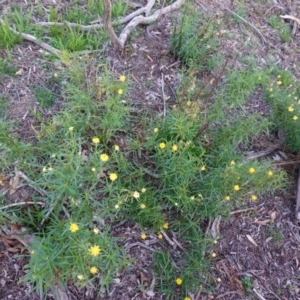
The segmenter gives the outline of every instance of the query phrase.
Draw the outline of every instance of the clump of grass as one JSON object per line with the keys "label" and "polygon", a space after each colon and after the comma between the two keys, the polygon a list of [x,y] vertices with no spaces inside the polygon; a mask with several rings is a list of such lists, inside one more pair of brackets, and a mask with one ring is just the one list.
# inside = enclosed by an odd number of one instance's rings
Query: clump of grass
{"label": "clump of grass", "polygon": [[284,23],[284,21],[279,18],[280,17],[274,15],[267,20],[270,25],[271,26],[279,32],[279,37],[280,37],[282,41],[287,42],[291,41],[292,37],[291,35],[291,31],[288,25]]}
{"label": "clump of grass", "polygon": [[217,40],[218,25],[212,17],[204,17],[188,3],[184,7],[184,12],[180,18],[174,21],[171,39],[171,46],[173,54],[179,58],[189,66],[195,65],[202,70],[211,70],[215,68],[220,60],[220,56],[216,53],[219,45],[218,38]]}

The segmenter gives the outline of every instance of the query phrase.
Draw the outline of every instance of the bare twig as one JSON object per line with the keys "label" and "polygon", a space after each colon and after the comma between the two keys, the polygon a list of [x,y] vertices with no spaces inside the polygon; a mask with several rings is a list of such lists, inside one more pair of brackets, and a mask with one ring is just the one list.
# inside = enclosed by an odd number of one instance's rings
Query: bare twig
{"label": "bare twig", "polygon": [[[10,27],[8,28],[15,34],[20,36],[25,40],[32,42],[48,51],[53,54],[59,57],[61,53],[60,50],[57,49],[53,47],[48,44],[37,40],[37,38],[32,35],[24,33],[21,33],[17,31]],[[4,21],[1,19],[0,18],[0,23],[2,23],[2,25],[6,25]]]}
{"label": "bare twig", "polygon": [[133,243],[125,247],[129,249],[133,247],[139,246],[149,250],[153,252],[158,252],[157,250],[153,249],[145,244],[144,244],[140,242],[137,242]]}
{"label": "bare twig", "polygon": [[162,234],[169,243],[170,245],[174,247],[176,245],[174,243],[168,236],[165,232],[166,231],[162,230],[161,231]]}
{"label": "bare twig", "polygon": [[254,294],[255,293],[258,298],[258,299],[262,300],[266,300],[254,287],[253,289]]}
{"label": "bare twig", "polygon": [[298,177],[297,188],[296,205],[296,209],[295,216],[299,223],[300,219],[300,170],[299,168]]}
{"label": "bare twig", "polygon": [[159,17],[166,14],[174,11],[178,9],[184,4],[185,0],[178,0],[166,7],[156,10],[152,15],[147,17],[139,16],[136,17],[131,20],[123,30],[119,37],[119,40],[122,46],[124,47],[126,41],[129,35],[133,29],[137,26],[141,24],[146,25],[148,25],[158,20]]}
{"label": "bare twig", "polygon": [[299,26],[300,24],[300,19],[297,18],[293,16],[287,15],[280,15],[280,18],[285,19],[289,19],[295,21]]}
{"label": "bare twig", "polygon": [[265,149],[261,151],[248,154],[245,159],[248,160],[256,159],[262,157],[263,157],[271,153],[280,147],[280,146],[281,145],[278,144],[270,146]]}
{"label": "bare twig", "polygon": [[163,103],[164,107],[163,112],[163,116],[166,117],[166,96],[164,92],[164,76],[162,72],[161,76],[162,92]]}
{"label": "bare twig", "polygon": [[261,38],[264,43],[267,43],[266,39],[264,37],[260,31],[253,25],[245,19],[234,12],[227,8],[225,8],[226,11],[232,14],[247,24],[257,32]]}
{"label": "bare twig", "polygon": [[258,208],[256,207],[250,207],[250,208],[239,210],[234,211],[230,212],[230,215],[232,215],[240,213],[247,212],[252,210],[256,210]]}
{"label": "bare twig", "polygon": [[38,202],[29,201],[25,202],[22,202],[14,203],[4,206],[0,207],[0,211],[5,209],[18,206],[29,205],[36,205],[36,204],[38,205],[45,206],[45,203],[41,202]]}

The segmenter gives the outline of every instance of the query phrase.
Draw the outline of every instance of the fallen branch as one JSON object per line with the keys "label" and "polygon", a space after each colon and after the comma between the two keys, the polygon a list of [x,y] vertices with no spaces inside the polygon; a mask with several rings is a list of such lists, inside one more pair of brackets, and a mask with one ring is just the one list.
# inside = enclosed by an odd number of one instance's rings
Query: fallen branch
{"label": "fallen branch", "polygon": [[185,0],[178,0],[166,7],[156,10],[152,15],[147,17],[139,16],[136,17],[131,20],[123,30],[120,35],[119,38],[121,44],[123,48],[129,35],[133,29],[139,25],[148,25],[158,20],[160,16],[162,16],[166,14],[174,11],[178,9],[184,4]]}
{"label": "fallen branch", "polygon": [[297,18],[293,16],[287,15],[280,15],[280,18],[285,19],[289,19],[295,21],[299,26],[300,24],[300,19]]}
{"label": "fallen branch", "polygon": [[266,39],[264,37],[260,31],[253,25],[250,23],[245,19],[234,12],[227,8],[225,8],[226,11],[232,14],[247,24],[257,32],[261,38],[264,43],[267,43]]}
{"label": "fallen branch", "polygon": [[[17,31],[10,27],[9,28],[13,33],[22,37],[22,39],[32,42],[44,49],[57,56],[60,57],[61,51],[53,47],[48,44],[37,40],[37,38],[32,35],[24,33],[21,33]],[[6,26],[5,22],[1,19],[0,18],[0,23],[4,26]]]}
{"label": "fallen branch", "polygon": [[296,209],[295,216],[299,223],[300,221],[300,170],[299,168],[298,177],[297,188],[296,205]]}
{"label": "fallen branch", "polygon": [[4,206],[0,207],[0,211],[5,209],[18,206],[29,205],[36,205],[36,204],[38,205],[45,206],[45,203],[41,202],[38,202],[29,201],[25,202],[22,202],[14,203]]}
{"label": "fallen branch", "polygon": [[120,51],[122,50],[124,45],[122,45],[115,33],[112,27],[111,20],[111,11],[112,9],[111,0],[104,0],[104,15],[103,19],[104,27],[111,41],[118,50]]}

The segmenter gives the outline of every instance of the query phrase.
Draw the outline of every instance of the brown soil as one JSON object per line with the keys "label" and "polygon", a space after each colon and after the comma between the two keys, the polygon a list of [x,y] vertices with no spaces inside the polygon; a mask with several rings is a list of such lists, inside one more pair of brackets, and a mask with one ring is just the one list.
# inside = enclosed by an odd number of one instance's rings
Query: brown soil
{"label": "brown soil", "polygon": [[[282,195],[268,195],[256,202],[249,203],[239,211],[233,211],[228,220],[215,221],[209,231],[216,235],[217,241],[214,248],[216,254],[211,267],[211,275],[215,282],[214,290],[209,293],[201,290],[189,296],[194,300],[207,299],[280,299],[293,300],[300,299],[299,263],[300,257],[300,245],[299,226],[294,219],[296,187]],[[286,21],[293,30],[292,42],[284,42],[280,39],[276,30],[269,26],[267,19],[273,15],[292,15],[299,18],[300,6],[299,1],[287,0],[270,1],[196,0],[194,6],[201,10],[215,15],[216,19],[226,19],[227,30],[220,34],[221,51],[224,56],[233,58],[229,64],[233,67],[243,67],[242,57],[253,57],[262,69],[271,63],[293,72],[298,78],[300,62],[300,26],[291,21]],[[175,89],[179,81],[180,63],[172,55],[168,47],[170,34],[171,20],[167,17],[160,20],[162,30],[154,32],[155,40],[149,40],[143,31],[131,38],[122,54],[116,53],[110,45],[104,55],[110,62],[110,69],[117,74],[129,74],[132,81],[131,91],[129,96],[137,111],[150,108],[159,114],[163,113],[164,105],[162,99],[162,75],[165,83],[165,93],[169,98],[170,105],[176,103]],[[17,121],[16,133],[27,141],[35,136],[34,121],[30,110],[39,109],[30,87],[39,85],[46,86],[57,94],[57,103],[50,109],[43,109],[44,117],[50,116],[60,108],[59,86],[48,86],[48,79],[55,71],[56,65],[44,59],[39,47],[28,42],[24,42],[10,51],[13,65],[17,67],[18,75],[12,77],[0,75],[0,91],[8,102],[8,118]],[[109,292],[101,291],[96,294],[91,290],[79,290],[71,284],[67,288],[69,299],[75,300],[84,299],[165,299],[165,295],[155,292],[153,297],[147,296],[145,292],[151,284],[155,284],[152,267],[154,250],[163,248],[174,251],[167,242],[160,241],[149,232],[150,239],[145,244],[137,243],[141,232],[136,223],[117,223],[113,228],[113,234],[123,238],[123,244],[128,250],[128,256],[136,260],[130,271],[119,275]],[[32,287],[28,284],[18,283],[24,274],[23,268],[28,259],[18,255],[27,253],[23,244],[0,230],[0,299],[36,300],[40,298],[35,293],[30,294]],[[260,90],[250,97],[246,108],[249,113],[256,112],[268,115],[268,106],[262,99]],[[269,139],[262,137],[252,145],[252,150],[260,150],[277,141],[275,137]],[[231,11],[236,11],[240,8],[247,12],[244,17],[252,26],[244,22],[233,22]],[[68,5],[57,1],[40,0],[44,7],[55,4],[61,7]],[[35,1],[14,1],[13,2],[27,8]],[[0,13],[4,11],[12,1],[1,1]],[[7,52],[0,49],[0,57],[7,58]],[[289,170],[291,175],[298,166],[291,165]],[[7,201],[20,201],[25,192],[17,199]],[[50,292],[47,299],[56,299]]]}

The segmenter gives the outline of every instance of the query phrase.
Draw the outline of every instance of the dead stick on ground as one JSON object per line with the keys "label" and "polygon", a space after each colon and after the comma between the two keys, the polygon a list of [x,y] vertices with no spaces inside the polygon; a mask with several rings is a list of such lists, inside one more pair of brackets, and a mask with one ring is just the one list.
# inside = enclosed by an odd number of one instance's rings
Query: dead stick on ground
{"label": "dead stick on ground", "polygon": [[260,31],[253,25],[250,23],[245,19],[234,12],[227,8],[225,8],[226,11],[232,14],[237,17],[241,20],[243,21],[255,30],[260,36],[264,43],[267,43],[266,39],[264,37]]}
{"label": "dead stick on ground", "polygon": [[176,1],[170,5],[160,9],[156,10],[152,15],[147,17],[139,16],[136,17],[131,20],[123,30],[120,35],[119,37],[119,41],[120,41],[123,47],[124,47],[126,41],[129,35],[134,28],[141,24],[146,25],[148,25],[158,20],[159,17],[172,12],[180,8],[185,2],[185,0],[178,0]]}
{"label": "dead stick on ground", "polygon": [[0,211],[5,209],[18,206],[29,205],[36,205],[36,204],[38,205],[45,206],[45,203],[41,202],[36,202],[30,201],[28,202],[21,202],[15,203],[0,207]]}
{"label": "dead stick on ground", "polygon": [[253,210],[255,210],[259,207],[252,207],[250,208],[244,209],[231,212],[230,211],[230,215],[232,215],[240,213],[247,212]]}
{"label": "dead stick on ground", "polygon": [[280,18],[285,19],[289,19],[295,21],[299,26],[300,24],[300,19],[297,18],[293,16],[287,15],[280,15]]}
{"label": "dead stick on ground", "polygon": [[[8,28],[15,34],[20,36],[25,40],[32,42],[48,51],[53,54],[59,57],[61,53],[59,50],[53,47],[46,43],[38,41],[37,38],[32,35],[24,33],[21,33],[17,31],[10,27]],[[6,26],[5,22],[1,19],[0,18],[0,23],[2,23],[2,25]]]}
{"label": "dead stick on ground", "polygon": [[295,216],[299,223],[300,219],[300,170],[299,168],[298,177],[297,188],[296,205],[296,211]]}

